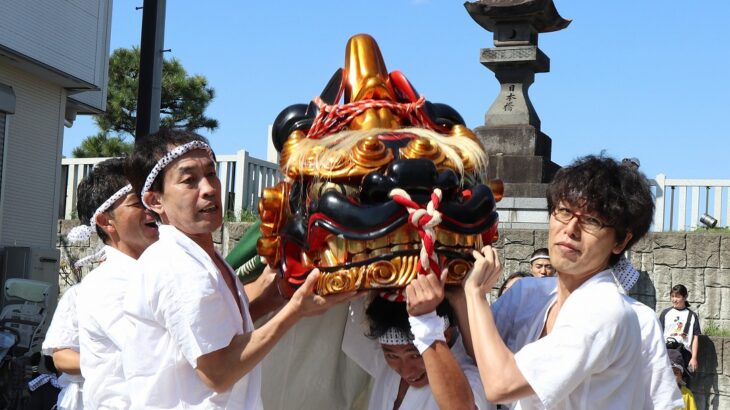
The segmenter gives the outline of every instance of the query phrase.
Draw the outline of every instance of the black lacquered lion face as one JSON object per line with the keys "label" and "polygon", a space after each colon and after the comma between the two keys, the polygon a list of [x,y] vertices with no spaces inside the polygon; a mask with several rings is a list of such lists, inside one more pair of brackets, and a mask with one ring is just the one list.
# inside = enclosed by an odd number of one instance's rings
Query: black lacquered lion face
{"label": "black lacquered lion face", "polygon": [[[402,288],[427,266],[421,249],[428,249],[429,266],[448,269],[448,283],[460,283],[473,264],[472,251],[492,242],[496,238],[497,219],[495,196],[485,183],[486,155],[479,141],[453,109],[443,104],[433,104],[420,97],[401,73],[384,71],[380,54],[373,51],[374,40],[367,36],[352,38],[347,49],[358,48],[361,64],[338,71],[320,96],[308,105],[294,105],[284,110],[275,121],[273,139],[281,154],[281,171],[287,178],[276,186],[265,190],[259,206],[262,234],[257,247],[270,265],[278,267],[292,287],[299,286],[315,266],[322,272],[317,287],[318,294],[326,294],[361,289],[383,289]],[[345,92],[345,104],[335,104]],[[426,219],[417,220],[419,214],[427,214]],[[434,219],[431,226],[423,221]]]}

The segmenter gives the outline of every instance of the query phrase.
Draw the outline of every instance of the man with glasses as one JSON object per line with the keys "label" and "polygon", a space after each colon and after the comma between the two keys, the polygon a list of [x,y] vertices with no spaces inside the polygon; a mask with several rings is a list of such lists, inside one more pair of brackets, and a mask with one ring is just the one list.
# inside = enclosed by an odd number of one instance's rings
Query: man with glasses
{"label": "man with glasses", "polygon": [[621,254],[649,230],[653,213],[653,202],[645,176],[609,158],[589,156],[579,160],[557,173],[547,192],[550,215],[548,245],[552,263],[558,275],[553,289],[546,290],[549,297],[541,297],[519,290],[540,281],[527,279],[521,281],[491,308],[486,296],[501,275],[501,265],[495,251],[490,246],[475,254],[476,264],[464,284],[474,352],[488,398],[492,402],[516,402],[516,409],[551,408],[575,409],[642,408],[649,395],[642,379],[642,340],[640,324],[636,314],[620,290],[611,271]]}

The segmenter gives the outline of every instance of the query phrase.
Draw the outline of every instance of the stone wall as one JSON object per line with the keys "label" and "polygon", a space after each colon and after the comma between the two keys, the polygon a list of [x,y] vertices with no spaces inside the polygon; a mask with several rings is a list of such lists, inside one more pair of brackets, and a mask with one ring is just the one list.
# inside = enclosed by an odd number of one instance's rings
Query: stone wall
{"label": "stone wall", "polygon": [[[730,234],[704,233],[651,233],[634,245],[628,255],[633,264],[641,271],[641,278],[629,294],[659,312],[669,305],[669,291],[675,284],[684,284],[688,289],[690,302],[700,318],[701,326],[706,327],[710,321],[721,328],[730,329]],[[698,403],[698,409],[730,409],[730,338],[704,337],[700,337],[700,367],[691,385]],[[499,240],[495,245],[499,250],[506,276],[519,270],[529,271],[528,259],[535,249],[547,246],[547,230],[501,230]],[[222,254],[226,254],[250,226],[246,223],[228,223],[214,234],[214,240]],[[73,246],[65,246],[59,241],[62,258],[75,258],[91,254],[100,245],[95,237],[91,242]],[[63,237],[79,221],[59,221],[59,236]]]}

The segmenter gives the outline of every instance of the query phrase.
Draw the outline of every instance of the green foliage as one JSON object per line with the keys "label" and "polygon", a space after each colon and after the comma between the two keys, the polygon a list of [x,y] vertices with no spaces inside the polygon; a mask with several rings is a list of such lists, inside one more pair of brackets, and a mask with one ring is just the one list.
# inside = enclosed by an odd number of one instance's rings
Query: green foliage
{"label": "green foliage", "polygon": [[110,136],[104,132],[100,132],[95,135],[85,138],[78,147],[74,148],[72,152],[73,157],[79,158],[100,157],[118,157],[126,155],[132,152],[133,144],[128,142],[122,136]]}
{"label": "green foliage", "polygon": [[253,223],[259,220],[259,215],[252,210],[245,209],[237,215],[231,211],[226,212],[224,219],[227,222],[249,222]]}
{"label": "green foliage", "polygon": [[[133,136],[136,127],[137,99],[139,80],[139,67],[140,57],[139,48],[135,47],[131,49],[123,48],[115,50],[109,58],[109,77],[106,114],[95,116],[94,120],[100,131],[97,135],[89,137],[72,153],[76,157],[103,156],[116,156],[120,155],[95,155],[104,152],[131,152],[132,143],[126,142],[126,136]],[[173,58],[163,62],[162,77],[161,106],[160,110],[162,127],[183,129],[193,131],[203,128],[212,131],[218,128],[218,121],[205,116],[205,110],[215,96],[214,89],[208,85],[207,79],[200,75],[189,75],[179,61]]]}
{"label": "green foliage", "polygon": [[703,329],[703,333],[708,336],[715,336],[726,337],[730,336],[730,329],[720,327],[713,321],[709,319]]}

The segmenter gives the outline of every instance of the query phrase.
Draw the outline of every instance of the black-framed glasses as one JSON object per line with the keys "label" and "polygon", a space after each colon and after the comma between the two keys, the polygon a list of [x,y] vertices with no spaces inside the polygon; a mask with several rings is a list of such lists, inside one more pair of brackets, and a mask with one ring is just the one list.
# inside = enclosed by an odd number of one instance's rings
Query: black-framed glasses
{"label": "black-framed glasses", "polygon": [[552,213],[556,220],[564,224],[568,224],[573,218],[577,218],[580,228],[587,233],[594,234],[606,227],[611,227],[611,225],[605,223],[598,218],[590,215],[577,214],[568,208],[564,207],[557,207]]}

